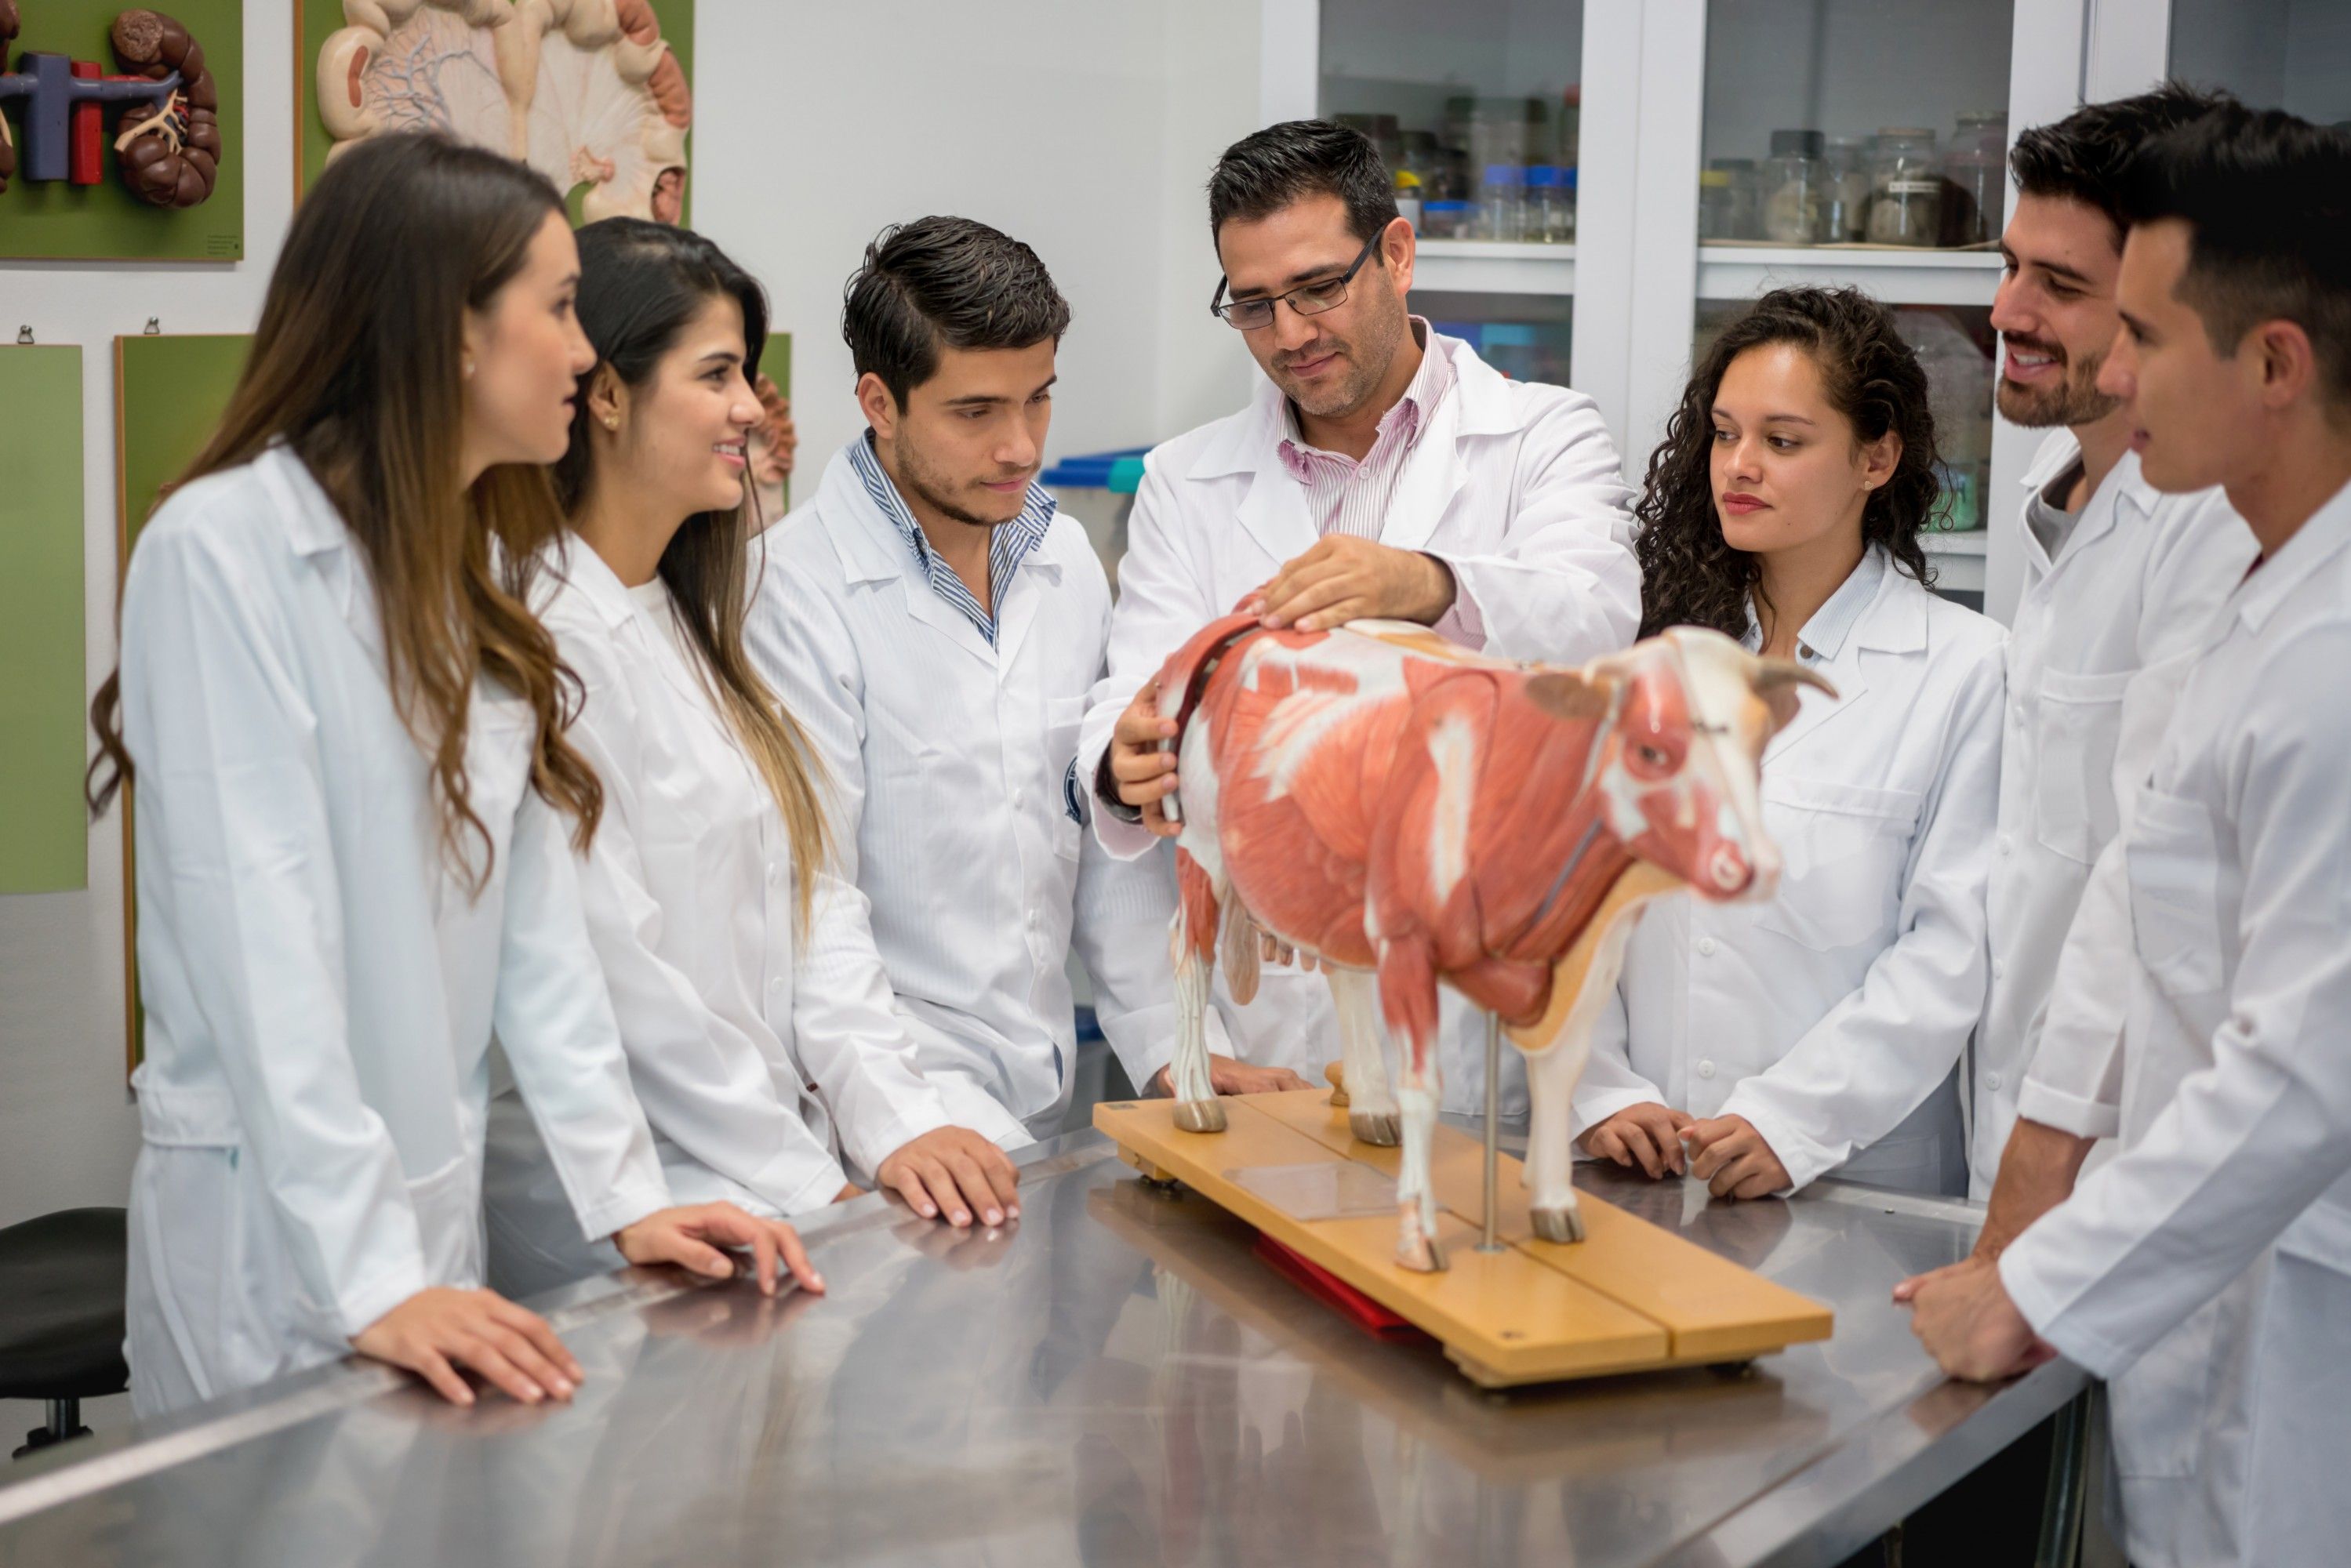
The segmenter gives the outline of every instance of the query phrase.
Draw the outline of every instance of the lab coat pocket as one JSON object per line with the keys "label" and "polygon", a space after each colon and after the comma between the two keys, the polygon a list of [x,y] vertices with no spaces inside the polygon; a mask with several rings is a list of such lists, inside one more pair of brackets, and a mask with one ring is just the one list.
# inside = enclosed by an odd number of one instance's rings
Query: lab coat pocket
{"label": "lab coat pocket", "polygon": [[240,1124],[226,1092],[142,1083],[138,1087],[143,1145],[134,1181],[139,1222],[131,1245],[146,1249],[157,1313],[197,1386],[212,1394],[246,1385],[274,1375],[285,1366],[298,1306],[319,1317],[315,1304],[301,1301],[278,1240],[266,1185],[246,1154]]}
{"label": "lab coat pocket", "polygon": [[1039,784],[1050,807],[1050,834],[1055,850],[1066,860],[1077,861],[1082,848],[1084,800],[1090,781],[1073,777],[1079,730],[1087,702],[1083,695],[1063,698],[1048,698],[1045,704],[1044,770]]}
{"label": "lab coat pocket", "polygon": [[1826,951],[1868,944],[1880,946],[1891,939],[1898,909],[1903,868],[1923,798],[1917,791],[1852,785],[1819,779],[1767,777],[1760,791],[1765,825],[1781,852],[1784,870],[1778,895],[1756,912],[1756,924],[1808,947]]}
{"label": "lab coat pocket", "polygon": [[2172,796],[2148,786],[2140,790],[2126,850],[2135,945],[2140,959],[2156,981],[2174,996],[2201,996],[2220,989],[2223,982],[2219,925],[2216,837],[2210,816],[2199,803]]}
{"label": "lab coat pocket", "polygon": [[2095,674],[2046,674],[2043,680],[2038,731],[2042,751],[2033,811],[2035,839],[2053,852],[2085,864],[2091,862],[2117,830],[2118,813],[2112,779],[2120,731],[2123,697],[2135,671]]}
{"label": "lab coat pocket", "polygon": [[2208,1406],[2219,1329],[2226,1298],[2207,1302],[2109,1384],[2112,1416],[2110,1429],[2117,1473],[2127,1479],[2187,1478],[2197,1470],[2203,1437],[2210,1426]]}
{"label": "lab coat pocket", "polygon": [[462,1288],[478,1287],[482,1274],[481,1208],[479,1174],[474,1161],[462,1155],[429,1175],[409,1180],[405,1186],[417,1227],[428,1281],[434,1284]]}

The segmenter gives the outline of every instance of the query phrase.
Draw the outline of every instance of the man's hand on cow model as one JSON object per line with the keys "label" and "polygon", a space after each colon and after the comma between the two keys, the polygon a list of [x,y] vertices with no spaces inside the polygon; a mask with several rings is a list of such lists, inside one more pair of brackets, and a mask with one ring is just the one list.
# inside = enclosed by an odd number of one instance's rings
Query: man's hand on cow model
{"label": "man's hand on cow model", "polygon": [[[1256,1066],[1230,1057],[1211,1052],[1209,1058],[1211,1088],[1220,1096],[1299,1090],[1313,1087],[1300,1075],[1286,1068]],[[1170,1069],[1163,1067],[1153,1076],[1144,1092],[1149,1096],[1165,1098],[1172,1093]]]}
{"label": "man's hand on cow model", "polygon": [[1590,1128],[1578,1141],[1587,1154],[1629,1167],[1636,1166],[1653,1180],[1669,1173],[1679,1176],[1686,1170],[1686,1157],[1680,1135],[1696,1123],[1689,1113],[1655,1103],[1645,1103],[1625,1108]]}
{"label": "man's hand on cow model", "polygon": [[1433,624],[1454,605],[1458,588],[1451,570],[1432,556],[1380,544],[1354,535],[1332,534],[1290,561],[1253,598],[1249,605],[1270,629],[1291,626],[1309,632],[1330,629],[1356,619],[1379,618]]}
{"label": "man's hand on cow model", "polygon": [[1156,836],[1171,838],[1180,833],[1181,824],[1167,818],[1163,802],[1176,788],[1176,757],[1173,751],[1160,749],[1162,742],[1176,737],[1176,722],[1159,714],[1157,706],[1157,679],[1145,684],[1118,717],[1102,768],[1108,779],[1097,780],[1113,788],[1120,802],[1142,811],[1141,824]]}
{"label": "man's hand on cow model", "polygon": [[1972,1381],[1995,1381],[2021,1374],[2055,1357],[2058,1352],[2037,1335],[2009,1297],[1994,1262],[1973,1258],[1918,1280],[1910,1296],[1912,1332],[1948,1376]]}
{"label": "man's hand on cow model", "polygon": [[1690,1175],[1708,1183],[1713,1197],[1751,1200],[1769,1196],[1792,1185],[1792,1177],[1760,1132],[1743,1116],[1729,1115],[1694,1122],[1683,1134],[1690,1154]]}
{"label": "man's hand on cow model", "polygon": [[970,1226],[976,1215],[991,1228],[1019,1215],[1017,1198],[1019,1170],[998,1145],[971,1129],[948,1124],[911,1140],[887,1157],[874,1174],[880,1186],[893,1190],[923,1218],[943,1217],[956,1228]]}

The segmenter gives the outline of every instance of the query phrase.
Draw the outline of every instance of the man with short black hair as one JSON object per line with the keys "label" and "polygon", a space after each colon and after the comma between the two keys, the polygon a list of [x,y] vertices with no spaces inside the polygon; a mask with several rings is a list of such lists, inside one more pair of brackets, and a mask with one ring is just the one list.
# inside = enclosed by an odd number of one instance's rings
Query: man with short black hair
{"label": "man with short black hair", "polygon": [[[2221,485],[2261,550],[2198,652],[2127,827],[2101,858],[2059,968],[2052,1014],[2078,990],[2126,987],[2125,1026],[2109,1039],[2046,1035],[2024,1086],[2024,1114],[2088,1140],[2116,1135],[2122,1151],[2023,1229],[1993,1263],[1979,1259],[1906,1284],[1917,1333],[1948,1373],[1996,1379],[2058,1353],[2107,1379],[2126,1547],[2139,1568],[2337,1563],[2351,1540],[2351,1490],[2342,1480],[2351,1408],[2351,821],[2344,784],[2351,769],[2351,135],[2231,106],[2156,141],[2133,168],[2117,300],[2123,325],[2099,384],[2125,402],[2147,481],[2172,495]],[[2128,912],[2118,925],[2093,918],[2100,907]]]}
{"label": "man with short black hair", "polygon": [[[1225,270],[1211,308],[1239,335],[1266,378],[1249,408],[1164,444],[1152,453],[1131,516],[1106,677],[1095,689],[1080,753],[1103,808],[1095,832],[1115,854],[1134,855],[1176,831],[1161,805],[1176,782],[1152,691],[1157,667],[1194,632],[1247,600],[1270,625],[1320,629],[1369,617],[1419,622],[1466,646],[1506,657],[1575,664],[1629,644],[1638,622],[1640,583],[1618,454],[1592,401],[1562,388],[1511,382],[1407,310],[1416,235],[1395,204],[1391,174],[1367,137],[1329,121],[1287,121],[1249,135],[1225,151],[1208,183],[1210,235]],[[1286,1067],[1313,1075],[1338,1053],[1332,1004],[1320,977],[1290,970],[1264,974],[1256,1003],[1227,1019],[1248,1038],[1243,1061],[1216,1061],[1211,1078],[1221,1093],[1262,1087],[1250,1068]],[[1448,1107],[1482,1105],[1482,1028],[1448,991],[1442,1061]],[[1505,1112],[1524,1114],[1522,1071],[1514,1067]]]}
{"label": "man with short black hair", "polygon": [[[1996,399],[2006,419],[2051,431],[2026,475],[2022,513],[2023,588],[2011,623],[1996,843],[1987,899],[1992,979],[1971,1054],[1970,1193],[1987,1197],[2012,1133],[2022,1162],[2065,1158],[2044,1126],[2017,1121],[2018,1096],[2043,1027],[2059,952],[2099,853],[2123,825],[2203,631],[2253,556],[2253,539],[2219,489],[2167,497],[2147,481],[2130,447],[2129,411],[2096,382],[2120,322],[2114,296],[2125,237],[2121,183],[2129,162],[2151,139],[2220,108],[2220,97],[2170,83],[2145,94],[2081,108],[2059,121],[2023,131],[2010,158],[2019,192],[2001,244],[2007,266],[1990,318],[2006,349]],[[2113,1018],[2060,1019],[2059,1028],[2119,1027],[2119,1001]],[[1978,1248],[1994,1253],[2014,1232],[1989,1225]]]}
{"label": "man with short black hair", "polygon": [[1042,263],[1027,245],[967,218],[928,217],[883,232],[847,286],[842,322],[869,429],[831,461],[815,497],[755,541],[757,593],[747,628],[749,650],[824,761],[842,872],[870,900],[872,933],[920,1063],[955,1117],[1010,1146],[1056,1131],[1071,1094],[1076,1040],[1066,960],[1073,945],[1094,981],[1096,1011],[1109,1042],[1139,1082],[1165,1061],[1175,1027],[1167,929],[1175,904],[1167,866],[1113,861],[1083,831],[1088,800],[1075,761],[1079,719],[1102,662],[1111,607],[1106,575],[1082,530],[1035,484],[1050,418],[1057,347],[1071,313]]}

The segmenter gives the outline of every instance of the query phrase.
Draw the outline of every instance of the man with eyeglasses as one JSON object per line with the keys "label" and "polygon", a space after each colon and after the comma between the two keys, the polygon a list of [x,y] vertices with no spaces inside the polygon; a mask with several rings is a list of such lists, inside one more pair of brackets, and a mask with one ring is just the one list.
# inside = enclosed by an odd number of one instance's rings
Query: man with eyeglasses
{"label": "man with eyeglasses", "polygon": [[[1253,133],[1225,151],[1209,182],[1210,232],[1225,271],[1210,308],[1238,333],[1266,377],[1248,408],[1164,444],[1151,454],[1131,516],[1105,675],[1094,687],[1078,755],[1104,809],[1094,813],[1095,833],[1113,854],[1133,858],[1179,831],[1162,805],[1178,784],[1153,684],[1162,661],[1202,625],[1246,602],[1270,626],[1317,630],[1367,617],[1421,622],[1461,645],[1504,657],[1575,664],[1628,644],[1638,622],[1640,582],[1618,453],[1593,402],[1563,388],[1511,382],[1407,309],[1416,236],[1395,205],[1391,174],[1367,137],[1328,121],[1290,121]],[[1315,1079],[1338,1051],[1332,1004],[1321,978],[1294,970],[1267,972],[1249,1008],[1218,1004],[1243,1060],[1214,1059],[1211,1076],[1219,1093],[1258,1092],[1286,1068]],[[1482,1025],[1448,993],[1443,1059],[1446,1108],[1482,1107]],[[1505,1087],[1505,1114],[1524,1115],[1522,1070]]]}

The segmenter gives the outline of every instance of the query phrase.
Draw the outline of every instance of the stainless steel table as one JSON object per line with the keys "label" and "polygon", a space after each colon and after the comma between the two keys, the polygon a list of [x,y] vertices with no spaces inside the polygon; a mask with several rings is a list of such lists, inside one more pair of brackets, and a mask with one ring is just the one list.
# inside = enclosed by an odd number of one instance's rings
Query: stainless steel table
{"label": "stainless steel table", "polygon": [[1835,1337],[1733,1371],[1656,1374],[1496,1396],[1468,1385],[1432,1347],[1383,1343],[1301,1292],[1252,1254],[1252,1233],[1196,1197],[1149,1191],[1089,1132],[1029,1152],[1018,1227],[957,1237],[872,1197],[814,1216],[804,1228],[831,1293],[766,1301],[747,1285],[704,1287],[644,1270],[589,1281],[540,1300],[589,1373],[571,1406],[450,1408],[384,1369],[338,1364],[0,1471],[0,1564],[294,1564],[1176,1563],[1834,1563],[2082,1392],[2085,1375],[2061,1362],[1995,1391],[1946,1383],[1925,1359],[1886,1297],[1897,1278],[1962,1256],[1976,1223],[1970,1207],[1823,1183],[1790,1203],[1708,1204],[1702,1187],[1580,1167],[1584,1186],[1836,1309]]}

